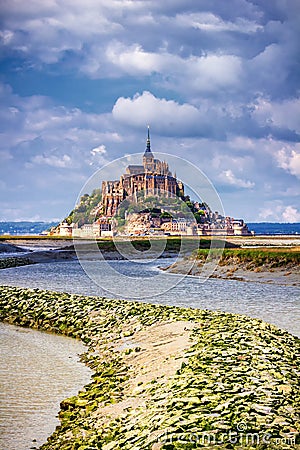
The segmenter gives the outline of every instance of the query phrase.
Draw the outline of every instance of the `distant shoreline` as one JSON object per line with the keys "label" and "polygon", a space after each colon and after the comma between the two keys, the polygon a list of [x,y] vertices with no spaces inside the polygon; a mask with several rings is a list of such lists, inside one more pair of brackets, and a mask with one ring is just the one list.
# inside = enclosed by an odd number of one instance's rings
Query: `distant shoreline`
{"label": "distant shoreline", "polygon": [[[54,226],[58,226],[58,222],[26,222],[22,221],[12,222],[6,222],[0,221],[0,239],[4,234],[8,237],[26,236],[30,237],[34,236],[39,236],[47,230]],[[265,236],[300,235],[300,223],[260,222],[249,222],[247,224],[249,229],[254,232],[256,236]]]}
{"label": "distant shoreline", "polygon": [[[144,242],[150,239],[160,240],[160,237],[142,237],[136,236],[128,238],[121,237],[109,238],[100,238],[96,240],[90,239],[75,239],[71,237],[45,236],[35,236],[21,235],[19,236],[0,236],[0,244],[3,243],[35,249],[36,247],[46,249],[59,249],[70,246],[74,242],[78,243],[78,244],[86,242],[97,242],[104,247],[115,241],[131,241]],[[204,248],[208,248],[210,241],[226,241],[229,245],[247,247],[257,247],[261,246],[266,247],[291,247],[300,246],[300,235],[296,234],[292,235],[268,235],[246,236],[194,236],[183,237],[183,239],[192,240],[200,239],[200,247],[204,247],[202,243],[206,243]],[[171,243],[176,241],[180,241],[181,237],[179,236],[174,236],[170,237],[167,237],[167,241]]]}

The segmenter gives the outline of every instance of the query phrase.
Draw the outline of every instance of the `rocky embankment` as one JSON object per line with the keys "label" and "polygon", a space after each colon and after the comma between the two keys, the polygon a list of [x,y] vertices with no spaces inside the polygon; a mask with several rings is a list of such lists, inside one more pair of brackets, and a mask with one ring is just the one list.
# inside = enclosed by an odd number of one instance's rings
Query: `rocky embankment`
{"label": "rocky embankment", "polygon": [[27,251],[23,248],[6,242],[0,242],[0,269],[4,269],[12,267],[27,265],[32,263],[29,257],[23,255],[17,256],[18,255]]}
{"label": "rocky embankment", "polygon": [[[230,279],[248,282],[252,281],[266,283],[271,283],[294,286],[300,286],[300,251],[298,247],[289,249],[263,249],[259,248],[251,249],[225,249],[220,260],[217,260],[215,269],[211,277],[213,278]],[[203,250],[199,250],[198,253],[188,258],[184,258],[169,266],[163,269],[172,273],[186,273],[193,276],[202,276],[202,269],[207,261],[213,261],[214,256],[212,252],[209,256],[208,251]]]}
{"label": "rocky embankment", "polygon": [[211,448],[238,448],[283,449],[298,448],[300,427],[300,400],[299,371],[300,340],[286,332],[260,320],[218,311],[205,311],[83,296],[12,287],[0,287],[0,320],[17,325],[28,326],[79,338],[90,347],[82,358],[94,371],[92,382],[83,388],[76,396],[62,401],[59,416],[61,425],[41,448],[45,450],[90,449],[159,450],[203,448],[208,442]]}
{"label": "rocky embankment", "polygon": [[27,247],[28,243],[31,247],[32,243],[31,240],[26,240],[24,239],[19,242],[24,246],[24,248],[9,242],[0,242],[0,269],[4,269],[38,263],[44,263],[54,261],[59,261],[63,260],[76,259],[76,253],[73,246],[65,246],[65,242],[58,243],[54,241],[54,248],[49,247],[49,241],[41,242],[39,247],[35,250]]}
{"label": "rocky embankment", "polygon": [[0,269],[4,269],[21,266],[32,264],[34,264],[33,263],[30,258],[24,257],[20,257],[10,256],[12,257],[8,257],[0,258]]}

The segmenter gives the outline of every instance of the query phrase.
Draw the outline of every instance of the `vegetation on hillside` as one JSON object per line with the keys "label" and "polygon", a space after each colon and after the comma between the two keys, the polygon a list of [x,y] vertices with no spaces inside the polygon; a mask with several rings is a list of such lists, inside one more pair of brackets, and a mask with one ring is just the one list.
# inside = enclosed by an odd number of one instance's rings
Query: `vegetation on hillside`
{"label": "vegetation on hillside", "polygon": [[[182,199],[177,197],[173,198],[151,196],[145,197],[142,191],[136,201],[125,199],[118,208],[116,219],[120,225],[122,225],[126,214],[135,213],[151,213],[151,217],[174,218],[185,217],[193,212],[197,224],[204,222],[206,218],[205,214],[212,214],[209,206],[205,203],[199,204],[190,200],[189,195]],[[80,201],[64,220],[67,224],[76,223],[80,227],[84,224],[90,224],[96,221],[103,213],[102,194],[100,189],[94,189],[92,193],[81,196]]]}
{"label": "vegetation on hillside", "polygon": [[94,189],[91,194],[85,194],[81,196],[79,204],[72,210],[65,220],[68,224],[77,223],[80,227],[85,223],[89,224],[94,222],[102,213],[102,207],[101,202],[102,198],[101,189]]}
{"label": "vegetation on hillside", "polygon": [[135,201],[126,199],[120,205],[117,212],[117,219],[125,219],[125,213],[129,214],[132,213],[150,213],[152,218],[158,217],[166,219],[185,217],[189,217],[193,214],[197,223],[202,223],[205,216],[205,211],[211,215],[211,210],[205,202],[199,205],[195,202],[191,201],[189,195],[183,198],[175,197],[170,198],[164,195],[156,196],[150,196],[144,197],[144,194],[142,190]]}

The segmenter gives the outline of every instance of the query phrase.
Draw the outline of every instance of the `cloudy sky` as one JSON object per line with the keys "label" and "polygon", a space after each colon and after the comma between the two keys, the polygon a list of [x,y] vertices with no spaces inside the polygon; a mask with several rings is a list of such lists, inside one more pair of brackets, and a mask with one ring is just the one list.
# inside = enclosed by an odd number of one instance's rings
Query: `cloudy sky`
{"label": "cloudy sky", "polygon": [[300,4],[298,0],[29,0],[1,0],[1,41],[0,110],[1,117],[0,166],[0,220],[38,220],[61,219],[72,208],[85,181],[102,165],[126,154],[144,151],[147,125],[150,124],[152,149],[183,157],[195,164],[209,177],[219,193],[227,215],[244,218],[248,221],[269,221],[300,222],[300,99]]}

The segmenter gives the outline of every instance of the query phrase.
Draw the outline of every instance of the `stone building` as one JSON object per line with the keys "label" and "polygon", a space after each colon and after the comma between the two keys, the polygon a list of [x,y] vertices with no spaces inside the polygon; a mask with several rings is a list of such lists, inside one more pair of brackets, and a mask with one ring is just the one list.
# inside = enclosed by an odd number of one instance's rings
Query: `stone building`
{"label": "stone building", "polygon": [[167,162],[155,159],[151,150],[149,126],[146,145],[146,149],[143,156],[142,165],[129,165],[126,169],[126,173],[121,176],[119,180],[102,182],[102,192],[103,214],[108,217],[112,217],[116,212],[119,205],[128,197],[136,197],[141,193],[147,196],[163,195],[167,197],[184,196],[184,187],[182,182],[178,181],[175,174],[173,176],[169,169]]}

